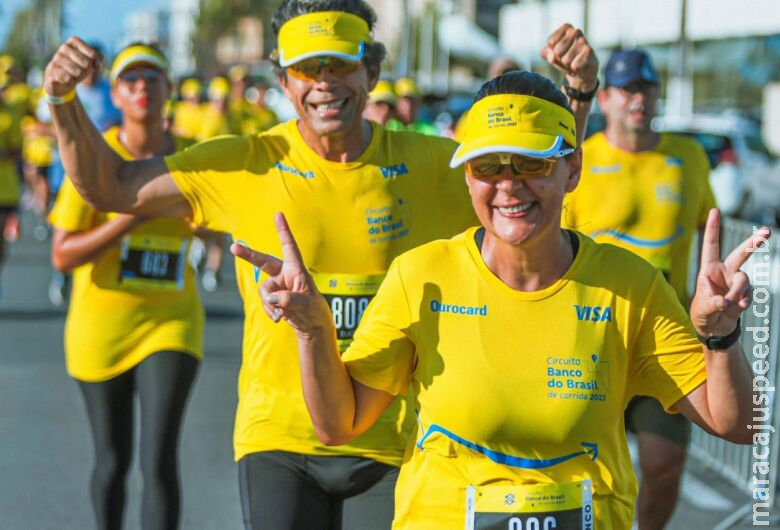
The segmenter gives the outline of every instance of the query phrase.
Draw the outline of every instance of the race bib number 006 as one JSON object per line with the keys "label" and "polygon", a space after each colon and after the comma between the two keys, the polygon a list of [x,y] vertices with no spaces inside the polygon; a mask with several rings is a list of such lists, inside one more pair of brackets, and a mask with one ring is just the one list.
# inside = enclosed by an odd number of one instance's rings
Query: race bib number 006
{"label": "race bib number 006", "polygon": [[591,480],[586,480],[581,482],[541,485],[469,486],[467,490],[466,523],[465,530],[594,530]]}
{"label": "race bib number 006", "polygon": [[352,340],[355,331],[369,303],[377,291],[385,275],[326,274],[311,272],[312,276],[317,287],[327,300],[330,307],[337,333],[338,343],[341,352],[345,351]]}
{"label": "race bib number 006", "polygon": [[119,280],[121,284],[127,287],[141,289],[182,290],[184,286],[184,270],[187,262],[185,258],[188,245],[188,238],[182,238],[137,234],[130,234],[123,239],[121,248]]}

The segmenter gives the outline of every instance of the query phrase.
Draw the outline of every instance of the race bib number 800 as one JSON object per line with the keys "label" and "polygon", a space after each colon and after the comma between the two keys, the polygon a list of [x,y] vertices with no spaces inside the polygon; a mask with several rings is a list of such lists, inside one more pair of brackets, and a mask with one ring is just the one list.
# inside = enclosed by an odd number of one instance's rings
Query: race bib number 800
{"label": "race bib number 800", "polygon": [[369,303],[377,291],[385,275],[326,274],[311,272],[312,276],[317,287],[326,299],[330,307],[337,333],[339,348],[343,353],[351,342],[355,331]]}
{"label": "race bib number 800", "polygon": [[594,530],[591,480],[584,481],[564,484],[487,486],[475,487],[470,485],[467,490],[466,523],[465,530]]}

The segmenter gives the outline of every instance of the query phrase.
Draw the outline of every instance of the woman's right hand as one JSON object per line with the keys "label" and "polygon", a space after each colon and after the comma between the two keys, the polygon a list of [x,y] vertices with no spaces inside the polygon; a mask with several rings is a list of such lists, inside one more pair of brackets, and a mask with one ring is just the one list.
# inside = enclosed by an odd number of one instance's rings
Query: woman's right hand
{"label": "woman's right hand", "polygon": [[61,45],[45,69],[43,84],[45,92],[50,95],[60,97],[70,93],[82,81],[100,69],[102,61],[102,57],[100,53],[77,37],[73,36]]}
{"label": "woman's right hand", "polygon": [[231,245],[231,253],[259,268],[270,277],[262,283],[259,291],[265,311],[274,322],[284,319],[292,326],[298,336],[302,338],[313,335],[319,331],[333,327],[332,319],[328,303],[319,291],[304,264],[298,246],[283,214],[278,212],[275,217],[275,223],[281,244],[283,260],[236,243]]}

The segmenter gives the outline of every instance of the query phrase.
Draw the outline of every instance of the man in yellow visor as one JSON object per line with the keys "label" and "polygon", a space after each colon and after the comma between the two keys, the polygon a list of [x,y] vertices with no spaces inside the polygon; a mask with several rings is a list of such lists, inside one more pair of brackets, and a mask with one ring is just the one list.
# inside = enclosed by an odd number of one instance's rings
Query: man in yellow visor
{"label": "man in yellow visor", "polygon": [[[361,117],[368,95],[378,81],[385,48],[371,36],[377,15],[364,0],[286,0],[271,21],[279,43],[273,58],[278,82],[295,107],[299,118],[252,136],[212,139],[174,156],[144,161],[143,166],[117,159],[81,120],[78,100],[67,100],[70,89],[96,56],[76,38],[61,47],[47,69],[46,84],[71,180],[85,197],[102,209],[189,217],[199,226],[230,233],[237,240],[280,256],[281,250],[273,222],[273,212],[283,211],[297,234],[303,255],[328,299],[342,350],[346,348],[365,309],[395,256],[430,240],[450,237],[476,222],[461,170],[447,167],[456,145],[451,140],[406,132],[392,132]],[[346,445],[333,447],[318,440],[302,396],[296,335],[287,327],[274,325],[266,316],[256,290],[266,275],[244,262],[235,265],[246,316],[234,441],[246,528],[279,529],[387,529],[393,516],[393,492],[406,441],[415,427],[413,408],[401,395],[373,428]],[[571,83],[583,87],[595,85],[595,56],[585,40],[567,29],[554,35],[553,46],[568,70]],[[586,58],[578,67],[570,60]]]}

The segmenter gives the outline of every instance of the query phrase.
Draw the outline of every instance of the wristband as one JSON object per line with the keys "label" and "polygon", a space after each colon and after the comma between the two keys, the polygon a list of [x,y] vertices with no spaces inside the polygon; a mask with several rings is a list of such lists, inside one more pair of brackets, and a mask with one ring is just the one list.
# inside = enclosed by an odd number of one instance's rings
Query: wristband
{"label": "wristband", "polygon": [[45,94],[47,102],[52,105],[61,105],[66,104],[72,101],[76,98],[76,91],[77,90],[73,89],[66,94],[62,96],[54,96],[47,93]]}
{"label": "wristband", "polygon": [[598,78],[596,85],[592,90],[585,92],[574,88],[569,85],[568,81],[564,77],[563,84],[563,88],[568,97],[574,100],[584,102],[590,102],[594,97],[600,85]]}
{"label": "wristband", "polygon": [[741,317],[737,322],[736,328],[730,334],[723,336],[717,336],[703,337],[697,333],[697,336],[700,342],[706,346],[710,350],[725,350],[737,342],[741,334]]}

